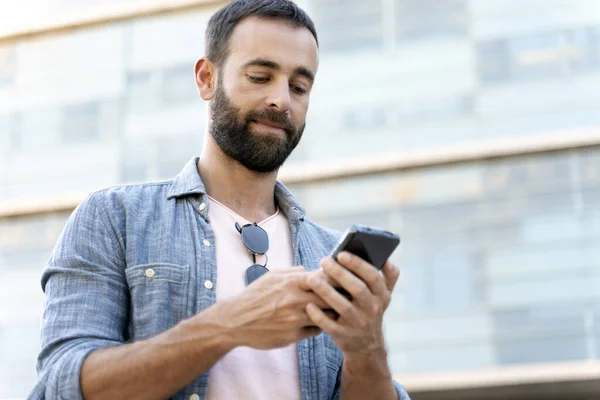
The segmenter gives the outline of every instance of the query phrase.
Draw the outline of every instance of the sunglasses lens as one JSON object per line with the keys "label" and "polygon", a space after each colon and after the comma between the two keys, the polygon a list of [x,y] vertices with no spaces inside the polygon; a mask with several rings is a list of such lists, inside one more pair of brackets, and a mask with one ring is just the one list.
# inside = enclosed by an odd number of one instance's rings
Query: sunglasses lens
{"label": "sunglasses lens", "polygon": [[268,250],[269,246],[269,242],[267,233],[260,227],[256,225],[247,225],[243,227],[241,234],[243,242],[249,250],[257,254],[265,254]]}
{"label": "sunglasses lens", "polygon": [[267,268],[263,266],[258,264],[255,264],[251,266],[246,270],[246,285],[249,285],[257,279],[266,273],[269,270]]}

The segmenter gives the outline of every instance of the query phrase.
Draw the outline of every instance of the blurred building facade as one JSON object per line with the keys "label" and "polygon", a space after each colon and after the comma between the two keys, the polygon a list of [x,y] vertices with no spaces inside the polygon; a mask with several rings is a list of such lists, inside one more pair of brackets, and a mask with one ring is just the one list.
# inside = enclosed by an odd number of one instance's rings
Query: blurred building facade
{"label": "blurred building facade", "polygon": [[[455,372],[463,373],[553,363],[572,366],[598,359],[600,348],[600,145],[573,146],[575,138],[600,136],[600,2],[593,0],[298,0],[316,22],[321,44],[321,62],[303,141],[292,156],[287,167],[317,166],[334,161],[351,168],[356,160],[431,151],[457,151],[514,142],[516,155],[525,139],[541,144],[564,142],[564,149],[488,160],[482,157],[426,168],[416,167],[342,179],[299,182],[290,185],[314,221],[342,230],[354,222],[400,232],[404,243],[393,259],[404,271],[385,323],[391,364],[397,378]],[[211,14],[225,1],[203,1],[9,0],[0,5],[0,181],[0,205],[23,200],[40,202],[119,183],[165,179],[174,176],[189,158],[200,153],[205,129],[206,109],[194,88],[193,65],[204,49],[203,31]],[[39,282],[42,268],[71,210],[37,213],[1,211],[0,226],[0,397],[25,396],[33,384],[43,297]],[[25,18],[9,6],[28,3],[40,14],[28,17],[28,31],[17,27]]]}

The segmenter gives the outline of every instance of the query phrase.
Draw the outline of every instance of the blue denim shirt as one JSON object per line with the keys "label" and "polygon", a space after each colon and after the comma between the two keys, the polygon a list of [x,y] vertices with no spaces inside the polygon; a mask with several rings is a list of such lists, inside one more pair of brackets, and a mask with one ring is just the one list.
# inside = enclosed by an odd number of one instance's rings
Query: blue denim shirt
{"label": "blue denim shirt", "polygon": [[[37,362],[38,382],[29,396],[33,399],[81,399],[80,372],[85,357],[93,350],[148,338],[158,334],[214,304],[217,281],[214,233],[209,223],[205,188],[197,171],[197,158],[189,161],[181,172],[171,181],[113,187],[93,193],[80,204],[69,219],[55,247],[42,276],[42,287],[46,295],[41,334],[41,350]],[[334,344],[330,336],[326,333],[297,343],[302,396],[303,400],[336,399],[339,395],[343,354]],[[318,269],[320,259],[327,255],[338,239],[339,233],[322,228],[305,218],[305,211],[283,184],[276,182],[275,195],[279,206],[290,222],[295,262],[310,270]],[[175,394],[172,399],[184,399],[195,393],[205,399],[209,370]],[[402,386],[395,383],[400,400],[410,399]],[[150,267],[155,275],[145,273]],[[209,280],[213,285],[204,285]]]}

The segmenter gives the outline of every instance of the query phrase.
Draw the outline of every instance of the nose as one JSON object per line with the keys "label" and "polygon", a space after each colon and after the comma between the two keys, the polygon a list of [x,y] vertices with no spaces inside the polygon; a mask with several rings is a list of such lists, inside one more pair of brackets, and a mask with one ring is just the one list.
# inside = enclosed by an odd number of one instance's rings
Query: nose
{"label": "nose", "polygon": [[276,110],[280,112],[288,112],[290,108],[291,98],[289,84],[286,80],[282,80],[276,84],[271,86],[269,94],[267,106],[272,109]]}

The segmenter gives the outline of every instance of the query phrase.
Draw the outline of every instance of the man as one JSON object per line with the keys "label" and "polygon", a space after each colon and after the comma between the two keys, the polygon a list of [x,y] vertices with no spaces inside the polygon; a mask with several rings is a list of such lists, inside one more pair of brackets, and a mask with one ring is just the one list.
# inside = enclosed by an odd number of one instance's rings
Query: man
{"label": "man", "polygon": [[[318,65],[318,43],[314,25],[306,14],[289,0],[240,0],[225,6],[210,19],[206,34],[206,55],[194,65],[198,94],[209,103],[209,132],[200,158],[191,160],[177,177],[170,181],[110,188],[91,194],[70,217],[44,272],[41,282],[47,297],[43,319],[41,351],[38,362],[39,380],[30,397],[36,399],[198,399],[409,399],[405,390],[391,379],[382,332],[382,318],[400,271],[388,262],[381,273],[364,261],[346,254],[336,262],[327,256],[340,236],[305,219],[305,212],[286,188],[276,180],[278,170],[302,137],[311,90]],[[351,294],[351,301],[338,293],[334,287],[341,286]]]}

